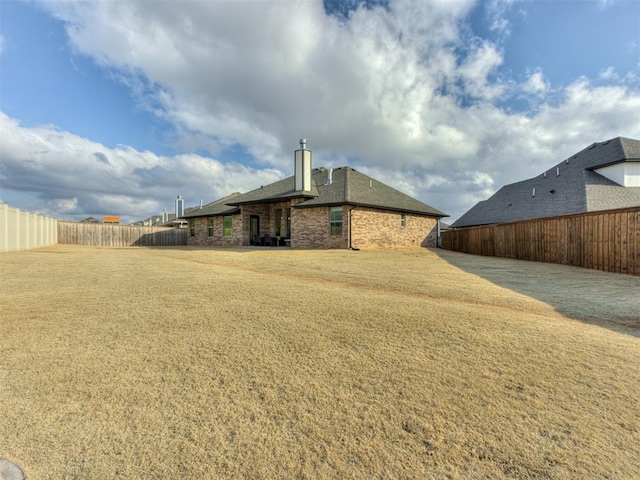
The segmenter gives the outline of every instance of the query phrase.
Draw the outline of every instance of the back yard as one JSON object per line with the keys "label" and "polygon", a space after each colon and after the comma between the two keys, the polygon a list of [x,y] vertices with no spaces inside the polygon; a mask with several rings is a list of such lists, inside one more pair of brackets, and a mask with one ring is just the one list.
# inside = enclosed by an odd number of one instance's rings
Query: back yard
{"label": "back yard", "polygon": [[640,278],[575,268],[420,249],[344,251],[306,251],[242,249],[137,248],[103,249],[58,245],[50,248],[0,254],[0,455],[23,467],[29,479],[252,478],[640,478]]}

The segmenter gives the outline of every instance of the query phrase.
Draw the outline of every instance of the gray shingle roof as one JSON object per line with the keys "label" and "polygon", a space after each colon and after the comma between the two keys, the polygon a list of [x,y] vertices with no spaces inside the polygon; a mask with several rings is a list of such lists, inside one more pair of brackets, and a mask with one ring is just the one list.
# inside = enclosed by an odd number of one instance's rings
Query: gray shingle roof
{"label": "gray shingle roof", "polygon": [[640,162],[640,141],[621,137],[599,143],[595,143],[570,157],[543,173],[530,179],[504,186],[488,199],[478,203],[453,224],[453,228],[506,222],[636,206],[640,206],[640,187],[623,187],[596,172],[595,169],[623,162]]}
{"label": "gray shingle roof", "polygon": [[292,176],[261,187],[236,197],[230,202],[226,203],[230,205],[237,205],[257,203],[274,203],[287,200],[293,198],[298,198],[302,197],[307,198],[317,196],[318,192],[314,184],[312,175],[312,187],[310,192],[295,191],[295,177]]}
{"label": "gray shingle roof", "polygon": [[439,217],[446,217],[446,214],[412,197],[382,183],[349,167],[333,168],[331,172],[332,179],[331,184],[327,184],[329,172],[326,168],[315,169],[311,179],[317,186],[318,196],[297,204],[295,208],[300,208],[333,205],[354,205],[378,208],[389,210]]}
{"label": "gray shingle roof", "polygon": [[332,169],[332,183],[328,186],[327,181],[330,172],[325,167],[312,169],[311,191],[307,192],[295,191],[295,177],[291,176],[286,178],[243,194],[235,194],[216,201],[195,212],[190,212],[184,217],[207,216],[229,214],[222,211],[223,207],[234,208],[239,211],[238,206],[259,203],[273,203],[295,198],[301,198],[306,199],[294,206],[298,208],[337,205],[355,205],[373,207],[390,210],[445,218],[446,214],[418,200],[411,197],[349,167],[344,167]]}
{"label": "gray shingle roof", "polygon": [[240,210],[237,206],[233,206],[228,203],[241,195],[238,191],[233,193],[201,207],[203,208],[191,207],[186,210],[182,218],[190,218],[206,216],[231,215],[239,212]]}

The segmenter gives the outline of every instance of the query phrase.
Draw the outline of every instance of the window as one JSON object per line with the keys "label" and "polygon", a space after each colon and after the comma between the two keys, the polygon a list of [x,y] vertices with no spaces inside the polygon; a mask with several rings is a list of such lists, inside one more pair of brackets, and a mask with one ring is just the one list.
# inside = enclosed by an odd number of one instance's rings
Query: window
{"label": "window", "polygon": [[331,207],[330,210],[330,236],[342,236],[343,215],[343,211],[342,207]]}
{"label": "window", "polygon": [[223,219],[223,235],[226,237],[232,236],[233,232],[232,223],[232,216],[224,216]]}
{"label": "window", "polygon": [[279,209],[275,209],[274,213],[275,221],[275,234],[277,237],[281,236],[282,222],[282,209],[277,208]]}
{"label": "window", "polygon": [[214,218],[212,217],[208,217],[208,236],[210,236],[210,237],[214,235]]}
{"label": "window", "polygon": [[190,219],[189,220],[189,233],[191,237],[195,236],[195,220],[196,219],[192,218]]}
{"label": "window", "polygon": [[405,213],[401,213],[400,224],[402,228],[405,228],[406,226],[406,215]]}

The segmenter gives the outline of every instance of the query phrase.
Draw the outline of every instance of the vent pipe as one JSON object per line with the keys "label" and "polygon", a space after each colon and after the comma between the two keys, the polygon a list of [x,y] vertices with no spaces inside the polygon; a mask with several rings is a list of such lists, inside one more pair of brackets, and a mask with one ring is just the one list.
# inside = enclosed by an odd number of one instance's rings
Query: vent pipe
{"label": "vent pipe", "polygon": [[330,168],[328,172],[328,175],[326,185],[331,185],[332,183],[332,174],[333,168]]}
{"label": "vent pipe", "polygon": [[295,188],[296,191],[300,191],[311,192],[311,174],[312,152],[306,148],[307,139],[300,139],[300,148],[294,152],[294,166]]}
{"label": "vent pipe", "polygon": [[168,222],[168,214],[166,208],[163,208],[162,223],[164,224]]}
{"label": "vent pipe", "polygon": [[184,202],[182,196],[178,195],[175,202],[175,212],[176,218],[179,218],[183,216],[184,210]]}

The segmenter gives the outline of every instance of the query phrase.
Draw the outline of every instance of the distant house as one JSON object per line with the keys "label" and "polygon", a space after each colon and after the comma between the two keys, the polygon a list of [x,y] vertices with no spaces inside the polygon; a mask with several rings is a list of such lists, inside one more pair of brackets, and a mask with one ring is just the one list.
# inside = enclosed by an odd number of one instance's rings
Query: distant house
{"label": "distant house", "polygon": [[[163,212],[163,215],[154,215],[143,220],[134,223],[133,225],[140,226],[165,227],[186,228],[187,224],[185,219],[176,217],[176,214],[172,213]],[[197,208],[197,207],[184,208],[184,212],[188,212]]]}
{"label": "distant house", "polygon": [[81,223],[101,223],[99,220],[93,217],[88,217],[78,222]]}
{"label": "distant house", "polygon": [[432,207],[349,167],[333,168],[311,168],[312,152],[306,148],[306,142],[301,140],[301,148],[294,153],[294,175],[243,194],[233,193],[202,207],[186,211],[183,217],[188,220],[188,244],[219,246],[289,246],[293,248],[348,248],[415,245],[437,246],[439,220],[448,215]]}
{"label": "distant house", "polygon": [[557,164],[534,178],[504,186],[488,199],[478,203],[452,224],[452,228],[458,228],[588,212],[640,206],[640,141],[621,137],[599,143],[595,143]]}
{"label": "distant house", "polygon": [[103,223],[108,224],[120,224],[120,216],[114,215],[104,215],[103,218]]}

